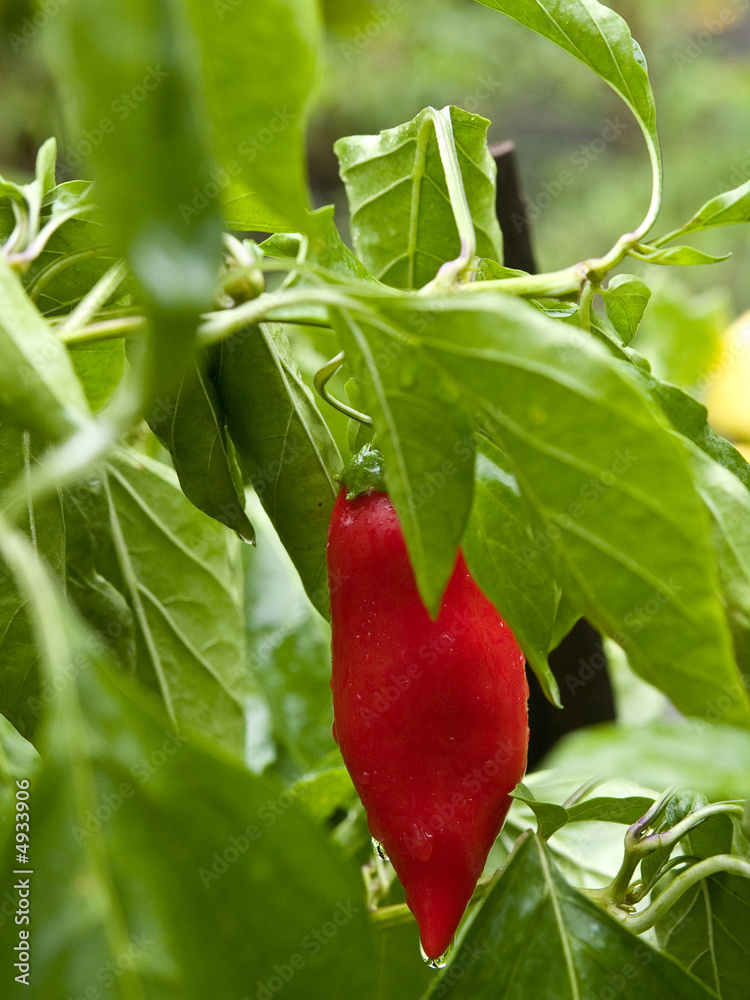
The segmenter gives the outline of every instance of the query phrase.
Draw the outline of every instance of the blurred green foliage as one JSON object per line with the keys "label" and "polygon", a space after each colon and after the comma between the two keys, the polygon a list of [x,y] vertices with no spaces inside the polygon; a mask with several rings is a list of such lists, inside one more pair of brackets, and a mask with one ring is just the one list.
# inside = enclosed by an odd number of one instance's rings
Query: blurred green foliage
{"label": "blurred green foliage", "polygon": [[[604,251],[619,234],[633,228],[645,212],[649,190],[648,162],[638,129],[616,96],[586,69],[541,38],[471,0],[322,0],[328,26],[328,45],[309,142],[311,184],[318,203],[335,202],[345,214],[332,144],[343,135],[380,131],[410,119],[427,105],[456,104],[491,119],[490,139],[516,142],[529,203],[540,268],[553,269]],[[655,90],[666,172],[664,209],[656,233],[677,227],[710,197],[750,178],[750,135],[746,114],[750,101],[750,9],[744,0],[612,0],[610,5],[626,18],[646,54]],[[33,153],[48,134],[60,134],[59,114],[39,52],[39,29],[56,3],[36,7],[28,0],[5,0],[0,11],[0,170],[21,175],[32,167]],[[733,252],[733,258],[718,267],[696,267],[688,274],[689,285],[697,292],[720,286],[727,289],[733,314],[750,307],[750,291],[743,279],[750,260],[750,243],[745,228],[702,234],[696,244],[708,252]]]}

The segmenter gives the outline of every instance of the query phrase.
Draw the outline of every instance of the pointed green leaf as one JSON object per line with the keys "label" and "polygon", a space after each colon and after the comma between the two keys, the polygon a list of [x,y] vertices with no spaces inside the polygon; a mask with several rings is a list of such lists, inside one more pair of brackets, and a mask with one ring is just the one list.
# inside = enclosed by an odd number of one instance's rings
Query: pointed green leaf
{"label": "pointed green leaf", "polygon": [[654,800],[649,798],[632,796],[624,798],[613,798],[601,797],[586,799],[567,808],[569,822],[586,822],[591,821],[621,823],[630,826],[643,816],[651,806]]}
{"label": "pointed green leaf", "polygon": [[412,121],[374,136],[354,136],[339,140],[333,147],[339,159],[340,172],[347,190],[351,219],[351,232],[357,254],[372,273],[387,284],[406,289],[419,288],[434,278],[442,263],[458,258],[461,247],[435,131],[435,117],[439,115],[453,138],[477,241],[476,252],[481,256],[502,259],[502,239],[495,211],[495,165],[486,147],[487,120],[453,107],[439,111],[428,107]]}
{"label": "pointed green leaf", "polygon": [[535,519],[522,494],[507,457],[483,436],[479,440],[475,477],[474,497],[470,517],[462,543],[468,564],[481,589],[492,600],[511,629],[550,701],[560,706],[558,685],[547,662],[547,654],[551,647],[558,597],[551,568],[545,558],[537,559],[540,537],[546,541],[538,525],[534,532]]}
{"label": "pointed green leaf", "polygon": [[743,693],[720,600],[708,521],[681,449],[653,413],[650,400],[597,343],[512,297],[471,295],[471,299],[379,301],[380,312],[387,320],[391,342],[406,344],[396,364],[388,359],[381,382],[396,385],[399,370],[431,372],[420,391],[443,416],[432,467],[451,454],[453,436],[447,421],[460,406],[448,396],[450,387],[486,412],[484,429],[511,459],[523,495],[542,520],[557,557],[557,576],[564,591],[593,624],[624,647],[636,672],[667,694],[685,714],[706,715],[718,689],[739,691],[726,721],[750,726],[750,699]]}
{"label": "pointed green leaf", "polygon": [[709,201],[680,229],[661,238],[657,241],[657,245],[662,245],[679,236],[716,227],[740,224],[750,221],[750,180],[736,188],[719,195]]}
{"label": "pointed green leaf", "polygon": [[214,378],[226,416],[227,427],[245,474],[249,477],[292,560],[314,605],[325,616],[329,615],[325,559],[325,547],[328,525],[337,489],[334,477],[341,469],[341,460],[334,441],[300,373],[284,333],[278,325],[266,324],[246,328],[223,342],[218,349]]}
{"label": "pointed green leaf", "polygon": [[413,316],[399,316],[398,322],[366,323],[349,314],[334,312],[333,322],[346,353],[348,364],[359,380],[377,435],[377,445],[385,459],[385,480],[403,530],[420,593],[430,612],[436,616],[442,595],[455,564],[456,553],[469,516],[473,494],[474,416],[452,380],[430,358],[416,350],[408,331],[420,328],[421,316],[412,328]]}
{"label": "pointed green leaf", "polygon": [[552,41],[589,67],[615,90],[630,108],[642,129],[648,144],[657,189],[661,171],[653,94],[643,53],[622,17],[596,0],[478,0],[484,5],[500,11]]}
{"label": "pointed green leaf", "polygon": [[567,883],[556,866],[546,844],[530,832],[519,841],[505,869],[494,883],[448,964],[426,996],[432,1000],[447,998],[454,1000],[527,1000],[530,996],[558,1000],[585,1000],[612,995],[627,1000],[640,1000],[657,995],[662,1000],[709,1000],[713,995],[683,967],[625,929],[616,919]]}
{"label": "pointed green leaf", "polygon": [[621,274],[612,279],[603,294],[608,317],[625,344],[629,344],[636,334],[651,295],[651,289],[640,279],[631,275]]}
{"label": "pointed green leaf", "polygon": [[729,258],[730,254],[717,256],[709,254],[689,246],[681,246],[666,248],[661,248],[654,246],[643,246],[637,251],[632,251],[632,256],[651,264],[692,266],[719,263]]}
{"label": "pointed green leaf", "polygon": [[319,14],[315,0],[266,0],[262,3],[187,0],[200,52],[199,59],[209,116],[220,166],[211,179],[206,178],[187,198],[181,209],[188,219],[197,219],[224,193],[226,219],[230,228],[271,232],[306,231],[308,202],[305,162],[304,130],[317,76],[316,54],[320,43]]}
{"label": "pointed green leaf", "polygon": [[530,808],[537,820],[538,826],[537,834],[541,839],[545,840],[568,823],[568,812],[563,806],[553,803],[536,800],[529,790],[524,785],[520,785],[510,794],[513,798],[524,803]]}
{"label": "pointed green leaf", "polygon": [[149,415],[149,425],[170,453],[183,492],[197,508],[238,533],[246,542],[254,539],[253,528],[245,512],[245,496],[240,496],[233,480],[225,428],[225,418],[220,398],[208,372],[204,356],[190,365],[183,376],[174,396],[161,401],[160,406]]}

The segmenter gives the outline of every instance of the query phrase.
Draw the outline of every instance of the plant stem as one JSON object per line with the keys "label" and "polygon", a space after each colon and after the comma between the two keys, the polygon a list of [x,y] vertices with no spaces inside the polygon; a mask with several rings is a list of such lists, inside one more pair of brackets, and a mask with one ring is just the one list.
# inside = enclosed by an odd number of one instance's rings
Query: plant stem
{"label": "plant stem", "polygon": [[635,934],[640,934],[654,926],[688,889],[704,878],[723,872],[750,877],[750,862],[732,855],[716,855],[695,864],[677,877],[659,896],[656,900],[640,913],[619,916],[625,926]]}
{"label": "plant stem", "polygon": [[327,383],[345,363],[345,356],[343,350],[316,373],[313,380],[314,387],[323,400],[340,412],[366,426],[372,427],[371,418],[338,399],[330,395],[327,389]]}
{"label": "plant stem", "polygon": [[126,316],[93,323],[75,330],[63,331],[60,336],[64,343],[77,344],[100,340],[115,339],[145,331],[147,327],[146,318],[138,316]]}
{"label": "plant stem", "polygon": [[58,325],[57,330],[64,339],[66,334],[82,328],[98,311],[116,291],[124,279],[127,273],[127,267],[124,262],[120,261],[112,266],[95,284],[63,321]]}
{"label": "plant stem", "polygon": [[434,125],[440,155],[451,205],[460,241],[460,252],[459,257],[442,265],[435,278],[422,289],[423,293],[438,287],[450,286],[464,274],[471,265],[476,253],[476,236],[471,213],[467,200],[452,129],[445,121],[451,122],[449,108],[442,112],[432,108],[428,108],[428,118]]}
{"label": "plant stem", "polygon": [[743,816],[743,806],[737,803],[723,802],[710,804],[690,814],[670,829],[662,833],[653,833],[640,840],[632,849],[639,855],[645,855],[657,849],[672,847],[693,828],[712,815],[723,813],[733,814]]}

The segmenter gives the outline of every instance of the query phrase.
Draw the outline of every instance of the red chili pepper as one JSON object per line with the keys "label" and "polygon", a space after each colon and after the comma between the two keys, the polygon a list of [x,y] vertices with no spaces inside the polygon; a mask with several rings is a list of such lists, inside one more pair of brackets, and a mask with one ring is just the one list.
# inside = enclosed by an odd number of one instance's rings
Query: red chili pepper
{"label": "red chili pepper", "polygon": [[[345,476],[350,488],[340,490],[331,518],[327,548],[332,625],[334,736],[365,809],[373,838],[382,843],[404,887],[408,904],[417,919],[424,954],[435,959],[447,951],[511,803],[509,793],[524,775],[528,741],[527,710],[528,689],[523,655],[507,625],[473,580],[460,551],[436,620],[432,620],[419,594],[396,512],[386,492],[365,486],[379,481],[355,459]],[[380,455],[371,449],[363,457],[376,465]]]}

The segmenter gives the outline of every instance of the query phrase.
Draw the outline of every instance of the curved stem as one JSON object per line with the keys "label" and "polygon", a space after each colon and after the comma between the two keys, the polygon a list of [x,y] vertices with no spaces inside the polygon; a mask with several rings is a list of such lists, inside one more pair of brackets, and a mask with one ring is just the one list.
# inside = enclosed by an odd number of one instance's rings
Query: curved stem
{"label": "curved stem", "polygon": [[716,855],[697,863],[677,877],[659,896],[656,900],[640,913],[627,915],[620,918],[626,927],[634,933],[639,934],[653,927],[658,920],[662,918],[684,893],[699,881],[709,876],[723,872],[750,877],[750,861],[730,855]]}
{"label": "curved stem", "polygon": [[647,854],[655,850],[673,846],[693,828],[710,816],[721,813],[735,814],[741,817],[743,813],[743,806],[736,803],[725,802],[710,804],[692,813],[673,827],[663,833],[656,833],[647,835],[631,848],[640,855]]}
{"label": "curved stem", "polygon": [[319,395],[331,406],[350,418],[370,427],[372,426],[371,418],[334,397],[327,391],[327,383],[340,369],[345,363],[345,356],[343,350],[318,371],[315,375],[313,381],[314,386]]}
{"label": "curved stem", "polygon": [[68,268],[87,260],[101,256],[103,252],[110,248],[109,243],[99,246],[86,248],[70,252],[55,260],[39,272],[28,290],[29,297],[35,301],[49,281]]}
{"label": "curved stem", "polygon": [[657,218],[661,207],[663,182],[660,152],[655,140],[646,130],[642,129],[646,142],[652,169],[652,193],[650,205],[645,218],[634,234],[638,242],[644,238],[651,229]]}

